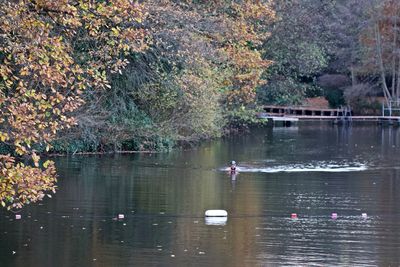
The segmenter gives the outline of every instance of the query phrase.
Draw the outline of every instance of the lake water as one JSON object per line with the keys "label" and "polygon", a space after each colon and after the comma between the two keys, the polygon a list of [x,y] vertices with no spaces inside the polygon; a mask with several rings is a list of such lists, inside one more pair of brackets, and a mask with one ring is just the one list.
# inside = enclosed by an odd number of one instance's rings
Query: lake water
{"label": "lake water", "polygon": [[[255,130],[248,134],[210,142],[192,150],[155,154],[138,154],[107,156],[76,156],[55,158],[59,172],[59,190],[53,198],[27,207],[21,212],[22,220],[16,220],[14,215],[0,210],[0,266],[42,267],[47,266],[267,266],[271,265],[318,266],[338,265],[355,266],[398,266],[400,261],[400,132],[397,128],[365,127],[338,127],[323,124],[296,128],[268,128]],[[210,209],[223,209],[229,212],[227,220],[205,220],[204,212]],[[236,160],[241,171],[235,178],[222,171],[232,160]],[[118,214],[123,214],[125,218],[117,221]],[[291,213],[296,213],[298,218],[292,220]],[[332,213],[337,213],[337,218],[332,218]]]}

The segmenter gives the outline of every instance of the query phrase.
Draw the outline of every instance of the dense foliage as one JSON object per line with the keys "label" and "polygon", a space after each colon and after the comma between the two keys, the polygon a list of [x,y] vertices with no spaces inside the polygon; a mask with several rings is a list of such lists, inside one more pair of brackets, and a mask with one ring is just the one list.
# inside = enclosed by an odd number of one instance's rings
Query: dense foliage
{"label": "dense foliage", "polygon": [[166,149],[177,142],[190,142],[221,135],[226,127],[236,127],[254,120],[256,87],[263,83],[261,75],[271,62],[262,58],[261,46],[268,34],[266,26],[274,19],[274,13],[267,1],[143,1],[139,4],[128,0],[99,1],[63,0],[43,1],[35,0],[7,1],[0,2],[0,104],[1,108],[0,131],[1,150],[11,152],[0,157],[0,204],[9,208],[20,208],[25,204],[42,199],[50,191],[56,191],[56,170],[53,161],[40,162],[39,152],[117,150]]}
{"label": "dense foliage", "polygon": [[367,0],[363,1],[353,0],[318,1],[313,0],[295,1],[274,1],[274,5],[277,15],[277,19],[271,26],[271,38],[267,39],[265,43],[266,57],[276,62],[267,72],[268,83],[258,90],[259,100],[265,103],[284,104],[301,104],[305,97],[324,95],[332,105],[343,105],[345,101],[359,112],[369,112],[376,109],[378,97],[382,96],[386,103],[398,101],[400,95],[399,54],[399,24],[400,18],[399,8],[400,2],[392,0]]}
{"label": "dense foliage", "polygon": [[136,26],[141,23],[143,15],[142,7],[124,0],[101,2],[73,1],[25,1],[2,1],[0,5],[0,118],[0,141],[12,149],[13,153],[0,157],[0,204],[9,208],[19,208],[24,204],[42,199],[47,191],[55,191],[56,173],[54,163],[50,160],[40,164],[36,149],[42,147],[49,151],[51,142],[56,137],[57,133],[76,124],[76,120],[71,114],[84,104],[83,91],[88,88],[99,90],[105,90],[111,86],[107,78],[107,73],[118,72],[126,66],[127,62],[122,56],[131,51],[141,51],[144,47],[144,31]]}
{"label": "dense foliage", "polygon": [[337,0],[333,1],[299,0],[268,1],[264,0],[207,1],[203,0],[148,0],[142,1],[120,0],[98,1],[70,0],[5,0],[0,3],[0,204],[9,208],[19,208],[28,203],[37,201],[56,188],[56,169],[53,161],[40,161],[40,153],[136,150],[167,150],[178,143],[189,144],[207,138],[212,138],[255,122],[260,103],[271,103],[283,105],[302,104],[305,97],[326,96],[333,107],[346,104],[357,105],[364,111],[369,106],[376,110],[380,103],[364,100],[371,95],[382,95],[387,103],[398,100],[400,95],[400,4],[394,0]]}
{"label": "dense foliage", "polygon": [[220,136],[229,127],[239,127],[255,121],[256,103],[256,88],[263,83],[261,75],[271,62],[262,58],[262,43],[268,37],[267,26],[274,18],[274,13],[267,2],[257,1],[238,1],[234,2],[220,1],[144,1],[147,15],[142,28],[146,29],[149,38],[147,50],[140,54],[130,54],[129,59],[130,63],[123,73],[111,76],[112,88],[106,91],[90,91],[87,103],[77,116],[79,123],[79,130],[64,138],[81,139],[81,146],[74,147],[73,152],[86,151],[89,144],[89,149],[140,150],[168,149],[177,142],[192,143],[207,138]]}

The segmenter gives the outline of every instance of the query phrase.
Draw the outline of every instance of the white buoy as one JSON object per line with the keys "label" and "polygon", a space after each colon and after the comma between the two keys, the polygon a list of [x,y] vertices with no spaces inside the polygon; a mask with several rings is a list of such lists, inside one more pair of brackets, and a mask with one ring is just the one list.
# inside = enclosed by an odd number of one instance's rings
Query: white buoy
{"label": "white buoy", "polygon": [[367,218],[367,213],[362,213],[362,218],[365,218],[363,219]]}
{"label": "white buoy", "polygon": [[227,217],[228,215],[227,211],[223,210],[208,210],[205,212],[205,216],[208,217]]}
{"label": "white buoy", "polygon": [[125,219],[124,214],[118,214],[118,219],[124,219],[124,217]]}
{"label": "white buoy", "polygon": [[16,220],[19,220],[23,217],[19,214],[16,214],[15,217]]}

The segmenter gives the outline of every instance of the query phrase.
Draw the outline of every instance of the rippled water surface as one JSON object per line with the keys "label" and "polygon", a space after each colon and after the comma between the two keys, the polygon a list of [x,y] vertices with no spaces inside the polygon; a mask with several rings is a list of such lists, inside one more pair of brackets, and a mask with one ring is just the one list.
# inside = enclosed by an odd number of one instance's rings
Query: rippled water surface
{"label": "rippled water surface", "polygon": [[[21,212],[22,220],[16,220],[14,214],[0,211],[0,266],[235,266],[267,266],[271,265],[318,266],[340,265],[351,266],[400,266],[400,131],[395,128],[365,127],[336,127],[325,125],[290,128],[258,129],[249,134],[211,142],[193,150],[154,154],[139,154],[108,156],[76,156],[55,158],[59,172],[59,191],[53,198],[28,207]],[[229,214],[227,219],[204,219],[204,212],[209,209],[226,209]],[[233,178],[223,170],[231,160],[237,160],[240,172]],[[123,214],[125,218],[117,221],[118,214]],[[297,219],[290,218],[292,213],[297,213]],[[337,218],[332,218],[332,213],[337,213]]]}

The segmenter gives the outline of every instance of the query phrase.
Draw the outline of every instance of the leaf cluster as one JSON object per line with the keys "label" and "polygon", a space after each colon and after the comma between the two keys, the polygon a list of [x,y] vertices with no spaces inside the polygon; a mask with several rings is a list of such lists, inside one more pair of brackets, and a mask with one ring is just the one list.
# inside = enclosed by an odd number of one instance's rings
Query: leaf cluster
{"label": "leaf cluster", "polygon": [[[122,56],[132,51],[139,51],[145,49],[145,32],[139,26],[144,16],[143,7],[126,0],[103,1],[61,0],[42,1],[38,0],[29,0],[15,1],[7,0],[0,3],[0,141],[14,147],[14,155],[1,158],[4,162],[0,176],[0,199],[9,206],[18,208],[27,203],[42,199],[44,190],[53,190],[56,179],[53,163],[45,163],[49,166],[43,170],[38,166],[40,158],[32,147],[38,143],[50,150],[50,143],[60,131],[70,128],[77,123],[72,114],[84,104],[83,92],[89,88],[104,90],[110,87],[106,73],[118,72],[126,66],[127,62]],[[29,157],[35,167],[24,166],[20,161]],[[24,194],[28,189],[29,195]]]}

